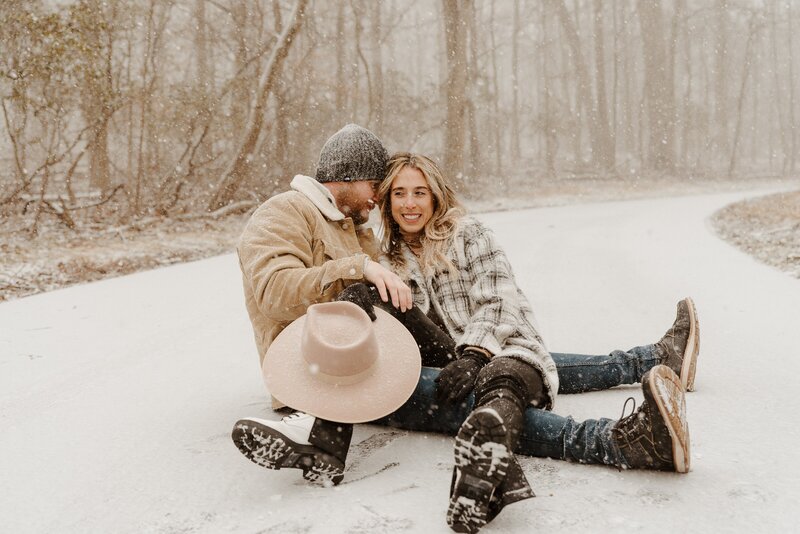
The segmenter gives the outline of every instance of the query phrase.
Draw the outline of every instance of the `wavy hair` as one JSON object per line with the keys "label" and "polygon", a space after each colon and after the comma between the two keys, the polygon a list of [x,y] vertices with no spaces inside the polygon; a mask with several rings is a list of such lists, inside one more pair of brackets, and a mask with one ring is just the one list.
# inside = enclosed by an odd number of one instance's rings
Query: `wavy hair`
{"label": "wavy hair", "polygon": [[431,219],[425,224],[420,240],[422,251],[419,257],[419,263],[425,276],[431,276],[438,272],[447,272],[454,275],[456,269],[447,254],[459,219],[466,213],[456,196],[453,188],[436,163],[426,156],[405,152],[400,152],[391,156],[387,164],[387,172],[378,190],[380,208],[383,220],[382,229],[381,249],[388,257],[392,265],[399,270],[407,268],[403,257],[401,245],[403,241],[399,225],[394,221],[391,210],[391,187],[394,180],[401,171],[408,167],[420,171],[424,177],[433,196],[433,213]]}

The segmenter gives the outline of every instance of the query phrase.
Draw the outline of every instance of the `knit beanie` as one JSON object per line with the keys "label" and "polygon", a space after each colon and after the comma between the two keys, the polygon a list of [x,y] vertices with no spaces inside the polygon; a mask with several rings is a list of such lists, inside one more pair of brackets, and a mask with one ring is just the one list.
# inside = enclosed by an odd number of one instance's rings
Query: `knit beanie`
{"label": "knit beanie", "polygon": [[388,153],[378,137],[369,130],[355,124],[348,124],[328,139],[321,150],[315,176],[316,180],[320,182],[344,182],[364,180],[381,180],[384,176],[388,157]]}

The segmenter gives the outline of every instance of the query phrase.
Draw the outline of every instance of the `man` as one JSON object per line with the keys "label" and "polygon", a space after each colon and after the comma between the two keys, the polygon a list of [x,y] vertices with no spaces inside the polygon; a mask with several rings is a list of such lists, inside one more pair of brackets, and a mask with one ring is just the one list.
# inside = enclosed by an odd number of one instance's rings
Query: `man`
{"label": "man", "polygon": [[[452,354],[436,354],[452,350],[453,341],[412,304],[411,290],[399,277],[374,261],[378,249],[372,231],[362,226],[377,201],[376,190],[384,174],[388,156],[378,137],[362,127],[350,124],[329,138],[321,151],[315,177],[295,176],[291,191],[274,196],[258,208],[245,228],[238,248],[247,306],[262,364],[273,340],[285,327],[303,315],[311,304],[342,299],[357,303],[374,319],[373,304],[397,317],[414,336],[426,361],[440,361],[439,368],[455,358]],[[635,378],[642,381],[645,400],[635,413],[621,421],[600,420],[577,423],[547,411],[530,408],[525,410],[519,453],[626,467],[688,471],[688,436],[683,408],[683,391],[673,372],[665,368],[649,373],[642,369]],[[254,462],[272,469],[299,468],[307,479],[337,484],[341,479],[353,427],[299,413],[277,422],[245,418],[236,423],[233,438],[242,453]],[[408,429],[456,434],[471,410],[474,399],[471,395],[463,402],[449,403],[436,401],[438,369],[424,368],[417,389],[408,402],[381,422]],[[461,484],[457,490],[484,500],[489,516],[473,524],[466,522],[458,526],[475,531],[507,504],[533,495],[519,467],[512,461],[505,478],[475,479],[470,486]],[[671,367],[680,371],[687,356],[695,358],[689,339],[696,330],[691,308],[684,307],[671,331],[649,353],[663,352],[656,363],[672,362]],[[337,459],[335,467],[322,473],[311,468],[320,457]],[[476,379],[466,389],[452,380],[447,383],[466,394]],[[457,359],[449,364],[453,369],[464,363]],[[283,406],[273,398],[274,408]],[[270,436],[268,447],[263,436]]]}
{"label": "man", "polygon": [[[268,199],[254,213],[245,228],[238,247],[247,310],[253,327],[261,365],[272,342],[285,327],[305,314],[309,305],[333,301],[349,284],[366,281],[375,286],[382,299],[391,301],[392,306],[404,312],[411,307],[411,290],[399,277],[373,260],[377,253],[377,243],[371,230],[363,227],[377,201],[376,194],[389,155],[380,141],[372,132],[351,123],[332,136],[322,149],[314,178],[298,174],[291,182],[291,190]],[[303,446],[312,454],[332,456],[338,460],[338,472],[329,473],[329,481],[340,481],[353,426],[332,424],[301,413],[277,423],[262,422],[274,426],[297,446]],[[287,450],[282,458],[269,468],[293,467],[302,469],[306,479],[319,480],[319,475],[308,468],[315,462],[294,456]],[[283,404],[273,397],[273,409],[282,408]],[[249,450],[241,449],[249,458],[254,459]]]}

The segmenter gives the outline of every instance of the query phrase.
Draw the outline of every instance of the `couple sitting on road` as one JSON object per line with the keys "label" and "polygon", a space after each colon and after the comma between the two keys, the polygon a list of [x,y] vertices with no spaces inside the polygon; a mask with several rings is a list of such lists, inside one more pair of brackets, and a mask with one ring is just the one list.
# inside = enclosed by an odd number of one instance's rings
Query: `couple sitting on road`
{"label": "couple sitting on road", "polygon": [[[297,175],[289,191],[270,198],[256,210],[244,230],[238,248],[247,308],[259,350],[264,378],[276,409],[285,406],[298,411],[278,421],[248,418],[236,422],[232,438],[242,454],[257,464],[271,469],[300,468],[306,479],[329,485],[341,482],[354,423],[371,422],[405,429],[455,434],[455,461],[446,520],[455,532],[476,532],[509,504],[534,495],[513,453],[630,468],[687,472],[691,464],[684,392],[693,388],[700,333],[692,299],[679,301],[676,320],[659,342],[601,356],[550,353],[544,346],[529,301],[517,285],[507,258],[487,226],[467,216],[440,168],[426,156],[402,153],[389,157],[381,141],[369,130],[350,124],[329,138],[322,149],[314,178]],[[637,411],[619,420],[602,419],[579,422],[550,412],[557,394],[598,390],[640,382],[644,397]],[[380,208],[383,229],[380,244],[364,224],[376,203]]]}

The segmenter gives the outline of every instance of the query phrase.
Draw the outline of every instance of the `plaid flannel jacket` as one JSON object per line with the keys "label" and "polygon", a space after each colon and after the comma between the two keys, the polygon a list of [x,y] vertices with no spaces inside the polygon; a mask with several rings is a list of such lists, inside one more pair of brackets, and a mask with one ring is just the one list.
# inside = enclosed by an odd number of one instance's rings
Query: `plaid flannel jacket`
{"label": "plaid flannel jacket", "polygon": [[554,403],[559,384],[556,366],[537,330],[535,318],[529,302],[517,285],[510,265],[504,252],[496,242],[493,232],[476,219],[463,217],[456,231],[448,255],[457,270],[457,275],[452,276],[447,272],[439,272],[431,277],[424,276],[416,257],[406,246],[402,244],[405,266],[389,266],[408,282],[413,292],[414,304],[426,314],[432,305],[447,327],[449,335],[456,341],[458,354],[467,346],[477,346],[486,349],[495,357],[511,357],[528,362],[540,371],[550,403],[544,408],[551,409]]}

